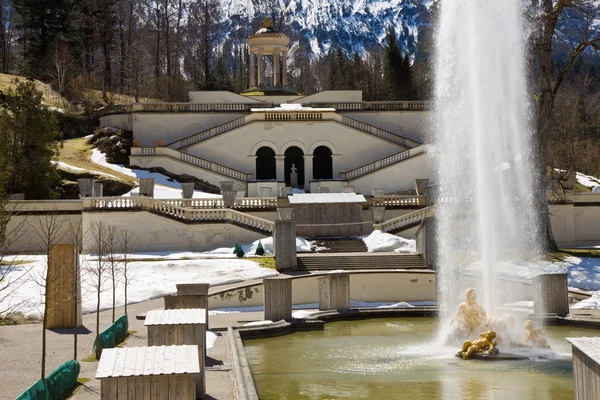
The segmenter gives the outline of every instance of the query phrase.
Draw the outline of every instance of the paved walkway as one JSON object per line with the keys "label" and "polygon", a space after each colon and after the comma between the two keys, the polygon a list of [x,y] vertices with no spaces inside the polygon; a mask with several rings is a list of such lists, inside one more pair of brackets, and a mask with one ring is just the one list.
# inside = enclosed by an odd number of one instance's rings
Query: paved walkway
{"label": "paved walkway", "polygon": [[[28,325],[0,326],[0,396],[0,400],[12,400],[39,378],[41,363],[41,324],[26,324]],[[230,400],[235,398],[232,372],[230,368],[231,358],[228,346],[227,327],[240,325],[244,323],[263,319],[263,312],[237,313],[210,316],[209,326],[218,336],[214,347],[207,351],[207,394],[206,399],[217,399]],[[95,333],[95,322],[96,314],[85,314],[83,318],[83,325],[78,336],[78,359],[81,365],[80,378],[87,378],[91,380],[78,389],[72,399],[100,399],[100,383],[94,379],[98,363],[81,361],[91,355]],[[46,370],[48,374],[64,362],[73,358],[73,339],[72,330],[47,331],[47,357]],[[164,302],[161,298],[128,306],[129,318],[129,330],[137,332],[126,340],[125,346],[147,346],[147,331],[143,324],[144,320],[137,320],[135,316],[156,308],[163,308]],[[100,312],[101,331],[112,322],[112,310]],[[117,316],[121,315],[124,311],[122,307],[117,309]]]}

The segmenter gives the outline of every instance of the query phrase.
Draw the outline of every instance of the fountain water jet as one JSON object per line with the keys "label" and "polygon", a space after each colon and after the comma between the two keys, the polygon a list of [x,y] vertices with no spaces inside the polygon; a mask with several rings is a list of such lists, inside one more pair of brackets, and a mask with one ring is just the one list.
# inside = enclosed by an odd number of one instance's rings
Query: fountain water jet
{"label": "fountain water jet", "polygon": [[[535,207],[533,178],[535,170],[531,128],[529,122],[531,107],[525,75],[525,38],[522,2],[518,0],[442,0],[440,21],[436,37],[435,96],[435,155],[439,184],[439,196],[436,213],[438,224],[437,235],[438,299],[443,337],[448,335],[453,317],[466,289],[474,286],[479,300],[489,315],[498,316],[498,306],[520,297],[503,284],[501,289],[497,279],[502,260],[529,256],[538,252],[539,232]],[[464,267],[474,264],[478,266],[475,276],[467,274]]]}

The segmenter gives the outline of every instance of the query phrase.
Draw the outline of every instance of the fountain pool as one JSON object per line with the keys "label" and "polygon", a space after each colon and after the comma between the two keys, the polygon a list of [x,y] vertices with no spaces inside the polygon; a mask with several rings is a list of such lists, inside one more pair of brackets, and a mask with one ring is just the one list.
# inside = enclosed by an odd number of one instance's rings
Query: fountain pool
{"label": "fountain pool", "polygon": [[300,332],[281,337],[244,341],[245,349],[261,400],[282,399],[408,399],[412,400],[459,399],[561,400],[573,398],[571,348],[564,338],[571,336],[592,336],[597,330],[568,326],[550,326],[545,329],[552,350],[535,350],[531,359],[520,361],[499,361],[461,360],[452,356],[457,349],[453,347],[443,348],[431,345],[437,335],[439,319],[423,317],[419,318],[400,318],[326,323],[324,331]]}

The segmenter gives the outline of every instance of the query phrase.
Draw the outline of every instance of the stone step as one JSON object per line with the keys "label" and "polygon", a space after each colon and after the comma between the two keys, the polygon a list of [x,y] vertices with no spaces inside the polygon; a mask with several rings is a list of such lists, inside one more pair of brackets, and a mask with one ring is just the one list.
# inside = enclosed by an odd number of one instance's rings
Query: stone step
{"label": "stone step", "polygon": [[342,255],[333,253],[325,254],[320,254],[302,254],[297,256],[298,268],[310,270],[337,269],[411,269],[409,268],[422,269],[427,268],[421,256],[417,254],[373,253],[362,253],[346,254]]}

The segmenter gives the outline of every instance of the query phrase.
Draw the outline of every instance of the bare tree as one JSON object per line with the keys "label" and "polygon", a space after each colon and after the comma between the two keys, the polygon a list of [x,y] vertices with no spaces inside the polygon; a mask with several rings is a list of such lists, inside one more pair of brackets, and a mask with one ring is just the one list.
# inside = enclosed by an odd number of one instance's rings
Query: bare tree
{"label": "bare tree", "polygon": [[100,316],[99,316],[101,301],[101,294],[103,290],[103,281],[107,271],[107,226],[103,221],[97,222],[96,221],[91,223],[90,229],[86,234],[88,235],[92,253],[96,256],[96,260],[90,260],[88,264],[88,268],[90,279],[90,286],[97,292],[96,319],[96,338],[100,332]]}
{"label": "bare tree", "polygon": [[127,315],[128,299],[128,288],[131,276],[130,277],[129,265],[132,259],[132,254],[137,246],[138,240],[133,231],[125,229],[119,232],[119,246],[121,254],[122,260],[123,270],[122,268],[124,287],[124,311]]}
{"label": "bare tree", "polygon": [[114,226],[110,225],[106,227],[106,257],[108,272],[111,280],[112,298],[112,322],[114,323],[115,319],[116,301],[116,289],[119,283],[120,276],[118,254],[120,246],[119,239],[119,234],[118,229]]}
{"label": "bare tree", "polygon": [[[8,257],[8,252],[17,252],[24,249],[27,246],[26,231],[28,220],[26,216],[22,216],[19,212],[20,208],[18,203],[14,202],[9,202],[5,199],[0,199],[0,319],[9,319],[13,313],[19,312],[26,300],[21,298],[16,298],[19,289],[25,282],[30,273],[31,268],[26,268],[21,265],[25,260],[14,257]],[[19,246],[22,248],[15,248]]]}
{"label": "bare tree", "polygon": [[73,65],[73,61],[68,44],[57,39],[52,45],[48,67],[48,71],[53,83],[56,87],[61,95],[64,95],[72,78]]}
{"label": "bare tree", "polygon": [[[538,175],[535,180],[538,184],[536,189],[537,207],[540,212],[540,223],[545,241],[543,246],[548,250],[558,250],[557,246],[553,236],[547,199],[548,179],[547,168],[548,164],[547,154],[548,132],[552,123],[552,115],[555,108],[557,96],[575,64],[583,53],[589,50],[600,50],[600,37],[590,37],[591,27],[598,22],[600,11],[600,4],[595,0],[531,0],[534,26],[533,43],[532,47],[536,68],[538,100],[538,105],[536,127],[537,134],[535,143],[539,166]],[[553,71],[552,55],[556,37],[557,27],[562,18],[571,18],[577,16],[584,26],[580,41],[569,52],[568,63],[562,70]]]}
{"label": "bare tree", "polygon": [[57,213],[55,209],[48,210],[42,215],[30,220],[30,225],[45,257],[45,264],[43,270],[38,274],[34,274],[33,278],[36,282],[44,290],[44,307],[42,321],[42,349],[41,372],[41,379],[45,379],[46,353],[47,338],[46,337],[46,330],[48,315],[48,304],[49,290],[55,282],[51,282],[52,278],[49,273],[51,260],[50,257],[52,246],[59,243],[65,237],[65,226],[66,220],[64,216]]}
{"label": "bare tree", "polygon": [[83,230],[81,221],[75,223],[69,220],[69,240],[76,250],[77,258],[78,258],[73,264],[73,272],[74,276],[72,290],[73,312],[75,320],[75,326],[73,332],[73,359],[77,361],[78,352],[77,348],[78,342],[78,323],[77,325],[79,310],[79,304],[81,301],[81,286],[80,282],[81,276],[80,259],[80,250],[82,246],[83,238]]}

